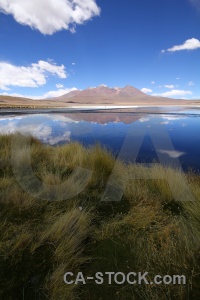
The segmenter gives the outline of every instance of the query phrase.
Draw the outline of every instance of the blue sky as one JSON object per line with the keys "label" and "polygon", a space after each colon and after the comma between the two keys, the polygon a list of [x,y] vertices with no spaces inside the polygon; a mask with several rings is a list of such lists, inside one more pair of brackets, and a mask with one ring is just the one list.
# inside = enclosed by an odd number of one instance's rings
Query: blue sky
{"label": "blue sky", "polygon": [[31,96],[37,98],[42,98],[61,95],[74,89],[83,89],[105,84],[111,87],[131,85],[151,95],[161,95],[175,98],[200,99],[200,0],[126,0],[122,1],[106,0],[25,0],[0,0],[0,94]]}

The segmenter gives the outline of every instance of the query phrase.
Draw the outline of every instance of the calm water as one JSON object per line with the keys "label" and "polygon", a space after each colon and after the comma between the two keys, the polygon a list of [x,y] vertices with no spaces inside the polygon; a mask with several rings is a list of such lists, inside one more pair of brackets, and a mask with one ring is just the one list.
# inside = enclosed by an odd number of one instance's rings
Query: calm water
{"label": "calm water", "polygon": [[110,150],[117,156],[127,161],[133,161],[147,163],[154,161],[161,162],[166,164],[179,165],[186,171],[191,168],[196,171],[200,171],[200,110],[190,109],[192,110],[175,110],[174,112],[155,110],[151,111],[149,108],[149,113],[142,111],[136,111],[132,113],[102,112],[53,112],[36,111],[34,114],[29,111],[24,112],[0,111],[0,134],[4,134],[13,133],[17,131],[24,133],[30,133],[39,139],[44,143],[50,144],[55,146],[61,144],[69,143],[71,141],[78,141],[82,143],[86,146],[94,144],[98,142]]}

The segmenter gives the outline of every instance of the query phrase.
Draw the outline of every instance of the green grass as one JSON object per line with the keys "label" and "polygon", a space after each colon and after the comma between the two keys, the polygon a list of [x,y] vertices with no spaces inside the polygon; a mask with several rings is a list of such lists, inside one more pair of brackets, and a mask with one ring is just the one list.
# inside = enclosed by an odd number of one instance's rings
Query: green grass
{"label": "green grass", "polygon": [[[41,144],[37,139],[16,134],[0,137],[0,279],[0,299],[64,299],[148,299],[200,299],[199,285],[200,277],[200,176],[191,172],[184,175],[180,171],[155,164],[149,167],[116,162],[114,157],[98,144],[93,147],[85,148],[78,143],[72,143],[63,146],[53,147]],[[63,280],[64,273],[68,271],[77,274],[80,270],[87,276],[92,276],[97,272],[148,272],[151,279],[156,275],[186,275],[187,285],[141,285],[115,284],[109,285],[106,281],[101,285],[89,282],[85,285],[66,285]],[[113,196],[122,186],[124,190],[121,201],[101,201],[103,195],[114,167],[115,171],[112,181]],[[31,169],[28,166],[27,150],[30,142]],[[195,200],[188,199],[186,186],[189,188]],[[75,172],[77,167],[82,168]]]}

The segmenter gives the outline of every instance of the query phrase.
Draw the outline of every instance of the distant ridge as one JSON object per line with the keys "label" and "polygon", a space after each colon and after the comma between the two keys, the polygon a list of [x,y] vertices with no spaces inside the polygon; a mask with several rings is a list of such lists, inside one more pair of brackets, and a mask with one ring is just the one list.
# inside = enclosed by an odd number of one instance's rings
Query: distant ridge
{"label": "distant ridge", "polygon": [[90,87],[84,90],[75,90],[61,96],[53,98],[37,100],[30,99],[19,97],[3,96],[2,94],[0,97],[0,108],[6,108],[10,107],[19,108],[39,108],[43,107],[46,108],[61,107],[65,108],[75,107],[79,108],[84,106],[89,107],[96,107],[94,106],[102,107],[129,106],[170,106],[179,105],[200,106],[200,100],[189,100],[175,99],[156,96],[151,96],[144,93],[138,89],[132,86],[128,85],[122,88],[118,87],[109,87],[105,85],[101,85],[97,87]]}
{"label": "distant ridge", "polygon": [[[83,90],[79,90],[73,91],[59,97],[48,99],[52,101],[57,101],[65,103],[67,105],[75,106],[88,105],[103,105],[114,106],[118,105],[125,106],[134,106],[134,105],[138,106],[142,105],[146,106],[157,105],[161,106],[164,105],[189,105],[196,101],[192,101],[180,99],[175,99],[148,95],[144,93],[138,89],[130,85],[125,86],[124,88],[116,87],[109,87],[105,85],[101,85],[97,87],[89,88]],[[197,105],[200,104],[197,100]]]}
{"label": "distant ridge", "polygon": [[132,86],[127,85],[123,88],[116,87],[112,88],[108,87],[104,85],[101,85],[95,88],[88,88],[84,90],[78,90],[70,92],[64,95],[59,97],[53,98],[54,100],[56,99],[60,101],[67,102],[71,101],[84,103],[92,100],[93,99],[98,101],[98,105],[102,100],[104,102],[102,103],[112,100],[112,101],[121,100],[126,100],[131,99],[138,98],[142,99],[152,97],[150,96],[145,94],[138,89]]}

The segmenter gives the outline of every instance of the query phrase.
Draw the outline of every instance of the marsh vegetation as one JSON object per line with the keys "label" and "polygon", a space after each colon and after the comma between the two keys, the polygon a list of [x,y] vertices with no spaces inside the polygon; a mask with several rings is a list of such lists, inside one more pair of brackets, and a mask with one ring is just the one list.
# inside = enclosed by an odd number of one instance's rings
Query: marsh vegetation
{"label": "marsh vegetation", "polygon": [[[191,191],[195,200],[185,199],[175,198],[168,181],[160,178],[172,178],[174,190],[179,192],[182,186],[183,174],[178,170],[155,164],[148,168],[142,165],[137,165],[121,162],[116,163],[115,157],[97,144],[87,148],[78,143],[70,143],[66,145],[54,147],[44,145],[34,138],[25,137],[19,134],[0,136],[0,275],[1,279],[0,288],[0,299],[89,299],[160,299],[196,299],[200,297],[199,285],[200,251],[200,176],[191,172],[184,175],[188,187]],[[100,285],[90,282],[85,285],[68,285],[63,282],[63,274],[68,271],[76,274],[81,271],[88,276],[92,276],[97,272],[149,272],[149,276],[153,277],[158,274],[163,275],[185,275],[187,279],[186,285],[127,285],[106,284]],[[22,144],[20,151],[15,153],[15,159],[26,183],[26,189],[19,182],[14,171],[11,156],[13,139],[19,143],[30,140],[31,167],[36,177],[43,184],[38,187],[38,181],[32,181],[27,167],[26,144]],[[101,201],[103,194],[115,166],[115,187],[124,186],[124,191],[121,201]],[[71,176],[78,166],[92,172],[85,187],[77,194],[73,192],[77,187]],[[66,192],[72,196],[65,199]],[[67,182],[60,189],[62,182]]]}

